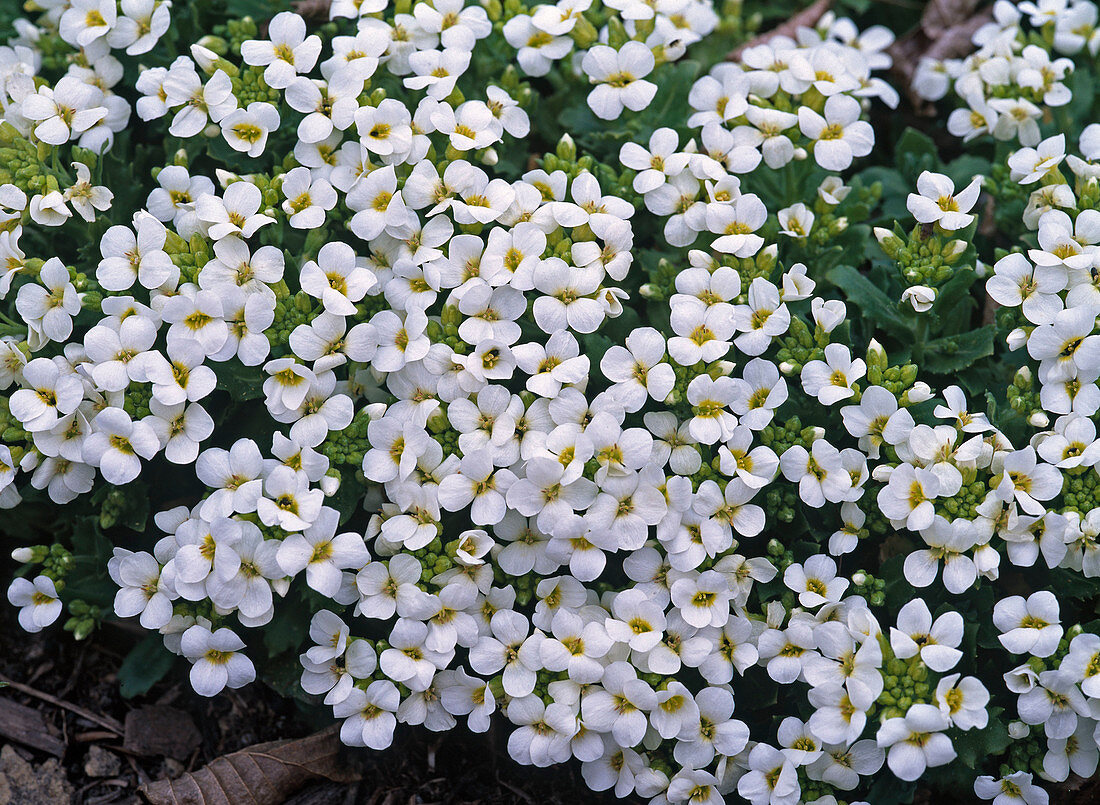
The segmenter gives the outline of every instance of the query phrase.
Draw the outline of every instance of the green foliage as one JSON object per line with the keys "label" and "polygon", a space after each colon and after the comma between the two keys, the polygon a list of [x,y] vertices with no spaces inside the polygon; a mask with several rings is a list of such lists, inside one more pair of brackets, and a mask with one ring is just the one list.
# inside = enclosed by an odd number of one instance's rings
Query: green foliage
{"label": "green foliage", "polygon": [[132,648],[125,658],[118,671],[118,676],[121,695],[125,698],[132,698],[146,694],[149,690],[170,672],[175,662],[175,656],[164,647],[162,638],[156,633],[143,639]]}

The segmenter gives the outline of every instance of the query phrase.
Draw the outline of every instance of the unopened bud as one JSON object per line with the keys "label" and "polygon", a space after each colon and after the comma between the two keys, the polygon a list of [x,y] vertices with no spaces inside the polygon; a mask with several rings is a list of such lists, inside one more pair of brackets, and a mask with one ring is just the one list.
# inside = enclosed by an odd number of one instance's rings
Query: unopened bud
{"label": "unopened bud", "polygon": [[1032,427],[1041,428],[1046,428],[1050,422],[1049,416],[1044,411],[1037,411],[1028,416],[1028,422]]}
{"label": "unopened bud", "polygon": [[903,245],[902,241],[893,230],[882,227],[875,227],[873,231],[875,238],[886,253],[892,258],[896,258],[898,252]]}
{"label": "unopened bud", "polygon": [[319,484],[322,491],[326,497],[330,497],[337,492],[341,484],[341,478],[338,470],[329,470],[329,473],[325,475],[320,479]]}
{"label": "unopened bud", "polygon": [[1017,327],[1008,334],[1006,340],[1010,350],[1014,351],[1026,345],[1028,338],[1028,334],[1023,328]]}
{"label": "unopened bud", "polygon": [[35,554],[33,549],[29,547],[15,548],[11,553],[11,558],[17,562],[22,563],[30,563],[35,561]]}

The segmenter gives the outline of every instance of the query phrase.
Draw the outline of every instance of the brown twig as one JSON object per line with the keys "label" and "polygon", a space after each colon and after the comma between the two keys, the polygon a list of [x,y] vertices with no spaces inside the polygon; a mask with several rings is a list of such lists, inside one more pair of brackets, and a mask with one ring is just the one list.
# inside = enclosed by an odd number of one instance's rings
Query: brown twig
{"label": "brown twig", "polygon": [[992,10],[987,8],[976,13],[972,13],[981,0],[933,0],[926,8],[919,25],[907,34],[897,39],[888,50],[893,62],[891,70],[899,79],[899,83],[915,108],[922,109],[927,105],[913,90],[912,80],[917,67],[924,58],[939,60],[964,56],[973,49],[972,37],[981,26],[992,19]]}
{"label": "brown twig", "polygon": [[86,709],[24,684],[20,683],[0,674],[0,682],[11,689],[46,702],[55,706],[69,711],[85,719],[101,726],[115,734],[120,736],[124,734],[123,725],[111,717],[98,715]]}
{"label": "brown twig", "polygon": [[775,37],[782,36],[793,37],[802,26],[812,28],[832,6],[834,0],[817,0],[813,4],[766,33],[762,34],[730,51],[726,57],[726,61],[737,61],[745,49],[766,43]]}

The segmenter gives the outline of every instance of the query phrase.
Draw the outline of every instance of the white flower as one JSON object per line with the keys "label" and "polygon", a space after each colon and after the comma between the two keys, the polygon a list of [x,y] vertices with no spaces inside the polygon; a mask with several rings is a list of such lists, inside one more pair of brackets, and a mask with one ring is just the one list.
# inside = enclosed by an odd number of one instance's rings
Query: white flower
{"label": "white flower", "polygon": [[209,224],[209,236],[216,241],[230,235],[239,235],[245,238],[251,237],[262,227],[270,223],[274,223],[275,219],[259,212],[262,202],[262,194],[258,187],[248,181],[236,181],[227,187],[222,197],[206,193],[195,200],[195,211],[199,220]]}
{"label": "white flower", "polygon": [[902,607],[898,614],[897,627],[890,630],[890,643],[895,655],[904,660],[918,655],[929,668],[939,673],[944,673],[954,667],[962,656],[957,647],[963,639],[963,619],[959,613],[952,611],[944,612],[934,621],[926,603],[918,597]]}
{"label": "white flower", "polygon": [[833,95],[826,100],[822,115],[805,106],[800,106],[798,110],[799,124],[802,133],[812,141],[814,158],[821,167],[833,171],[843,171],[849,167],[854,157],[862,157],[870,153],[874,144],[874,133],[869,123],[860,120],[861,110],[858,100],[846,95]]}
{"label": "white flower", "polygon": [[960,674],[952,674],[941,678],[935,691],[935,701],[952,725],[965,730],[974,729],[983,729],[988,721],[988,712],[986,708],[990,698],[989,693],[979,680],[973,677],[960,678]]}
{"label": "white flower", "polygon": [[953,594],[963,593],[973,585],[977,577],[977,570],[973,560],[966,552],[975,547],[978,539],[973,523],[962,517],[949,522],[937,514],[930,526],[921,530],[920,534],[929,549],[915,551],[907,556],[904,565],[904,574],[907,581],[919,588],[927,587],[934,581],[939,569],[939,562],[943,561],[943,582],[946,589]]}
{"label": "white flower", "polygon": [[349,746],[367,746],[373,749],[386,749],[392,742],[396,719],[395,713],[400,703],[400,694],[395,684],[389,680],[374,680],[364,689],[353,687],[346,698],[334,705],[333,713],[336,718],[344,719],[340,732],[341,740]]}
{"label": "white flower", "polygon": [[950,740],[943,732],[950,723],[936,706],[926,704],[916,704],[911,706],[905,716],[887,719],[880,728],[876,736],[877,744],[887,751],[887,764],[892,772],[902,780],[911,781],[920,778],[927,768],[941,766],[951,762],[957,756]]}
{"label": "white flower", "polygon": [[350,532],[335,535],[340,514],[334,509],[323,507],[316,520],[301,533],[288,535],[279,545],[276,558],[282,571],[292,577],[305,570],[308,584],[311,588],[329,597],[335,597],[342,583],[341,569],[360,569],[371,559],[360,535]]}
{"label": "white flower", "polygon": [[797,563],[790,564],[784,574],[784,584],[798,594],[800,603],[806,607],[815,607],[830,603],[837,603],[849,585],[848,580],[836,576],[837,567],[835,560],[821,554],[809,557],[803,566]]}
{"label": "white flower", "polygon": [[917,193],[908,194],[907,207],[919,223],[936,224],[945,231],[953,231],[964,229],[974,221],[975,216],[969,213],[977,201],[981,188],[982,177],[977,176],[961,191],[956,193],[953,181],[946,176],[928,171],[923,171],[917,179]]}
{"label": "white flower", "polygon": [[1030,654],[1037,657],[1047,657],[1055,652],[1063,634],[1059,618],[1059,608],[1056,596],[1050,591],[1042,590],[1031,594],[1026,600],[1021,596],[1012,596],[998,601],[994,606],[993,621],[1001,633],[997,638],[1007,650],[1015,654]]}
{"label": "white flower", "polygon": [[309,73],[316,63],[322,44],[317,34],[306,36],[306,25],[301,16],[291,12],[281,12],[273,17],[268,26],[270,41],[250,40],[241,43],[241,54],[244,61],[249,65],[265,66],[264,79],[269,86],[278,89],[287,88],[297,73]]}
{"label": "white flower", "polygon": [[42,284],[31,283],[20,287],[16,301],[16,309],[26,323],[39,332],[48,340],[63,342],[69,338],[73,330],[72,319],[81,310],[81,297],[70,280],[69,271],[58,258],[52,258],[42,265],[38,279]]}
{"label": "white flower", "polygon": [[852,396],[855,392],[851,385],[866,373],[866,362],[859,358],[852,359],[850,350],[842,344],[829,344],[825,349],[825,361],[816,360],[808,362],[802,369],[801,378],[803,386],[807,393],[816,396],[823,405],[830,405]]}
{"label": "white flower", "polygon": [[1046,792],[1032,782],[1033,777],[1031,773],[1018,771],[996,780],[990,776],[980,776],[975,779],[974,786],[975,793],[984,800],[993,800],[994,805],[1047,805],[1049,798]]}
{"label": "white flower", "polygon": [[920,313],[926,312],[931,309],[937,297],[937,290],[927,286],[919,285],[917,286],[911,286],[905,289],[902,294],[902,302],[908,302],[915,312]]}
{"label": "white flower", "polygon": [[[52,89],[47,85],[23,99],[22,112],[25,117],[38,123],[34,129],[35,136],[49,145],[61,145],[92,128],[107,116],[108,110],[102,105],[103,93],[99,88],[86,83],[71,75],[64,75]],[[87,3],[94,2],[114,7],[110,0],[83,0]]]}
{"label": "white flower", "polygon": [[114,557],[108,566],[113,580],[121,587],[114,599],[114,607],[116,615],[123,618],[138,615],[141,625],[148,629],[159,629],[168,623],[171,618],[173,593],[162,580],[160,564],[154,556],[145,552],[130,552],[116,547]]}
{"label": "white flower", "polygon": [[43,575],[39,575],[32,580],[22,577],[15,578],[8,589],[7,596],[10,603],[19,608],[18,620],[21,627],[27,632],[33,633],[38,632],[50,625],[60,617],[63,608],[54,584],[53,580]]}
{"label": "white flower", "polygon": [[224,138],[234,150],[244,152],[250,157],[255,158],[263,154],[270,133],[278,128],[280,121],[279,113],[275,107],[265,102],[252,102],[246,108],[233,111],[221,119],[220,124]]}
{"label": "white flower", "polygon": [[226,687],[235,689],[254,681],[256,674],[252,662],[240,651],[245,645],[235,633],[225,627],[212,632],[208,627],[197,624],[184,631],[181,643],[182,653],[193,663],[190,675],[191,684],[197,693],[206,697],[214,696]]}
{"label": "white flower", "polygon": [[597,45],[589,49],[583,59],[581,67],[590,82],[598,86],[588,95],[588,104],[597,117],[606,120],[613,120],[620,116],[624,108],[634,111],[640,111],[648,106],[657,91],[657,85],[644,78],[652,72],[655,62],[652,51],[643,42],[629,41],[618,50],[604,45]]}

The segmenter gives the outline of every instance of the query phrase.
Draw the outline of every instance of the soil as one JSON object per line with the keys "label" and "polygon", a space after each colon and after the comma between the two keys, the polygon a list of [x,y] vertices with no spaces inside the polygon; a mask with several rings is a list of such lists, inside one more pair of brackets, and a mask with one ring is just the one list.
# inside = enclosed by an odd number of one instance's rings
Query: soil
{"label": "soil", "polygon": [[[11,606],[0,606],[0,671],[6,679],[83,710],[89,718],[10,686],[0,691],[0,805],[33,805],[141,803],[140,784],[173,778],[229,753],[260,742],[305,737],[325,725],[259,682],[206,700],[190,691],[182,665],[144,696],[126,700],[119,694],[117,671],[128,648],[141,635],[110,625],[80,644],[57,628],[28,636],[17,626]],[[294,805],[534,805],[634,803],[639,801],[595,794],[584,785],[578,764],[547,770],[524,768],[508,759],[504,734],[475,735],[460,727],[444,735],[401,726],[395,746],[383,753],[348,749],[347,763],[362,770],[363,780],[350,785],[319,781],[287,796],[284,802]]]}

